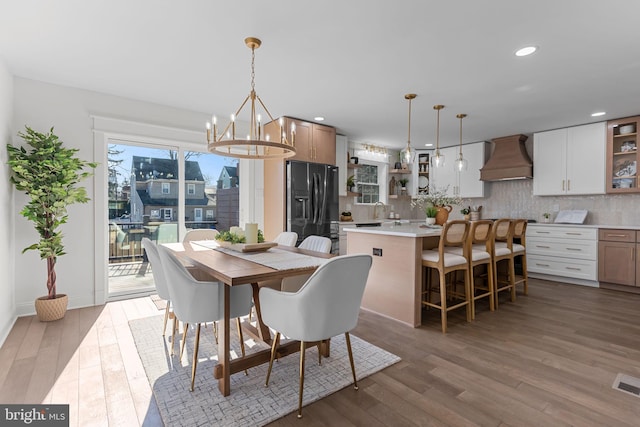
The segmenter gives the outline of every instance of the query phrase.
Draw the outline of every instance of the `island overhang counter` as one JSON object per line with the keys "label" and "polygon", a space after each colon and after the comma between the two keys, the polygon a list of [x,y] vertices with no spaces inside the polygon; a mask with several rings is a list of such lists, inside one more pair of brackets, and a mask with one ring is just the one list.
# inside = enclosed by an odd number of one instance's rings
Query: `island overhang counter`
{"label": "island overhang counter", "polygon": [[430,228],[416,223],[384,223],[378,227],[361,227],[345,228],[347,235],[347,254],[364,253],[373,255],[373,261],[364,293],[361,308],[417,328],[421,323],[421,299],[423,272],[421,256],[422,250],[437,247],[441,228]]}

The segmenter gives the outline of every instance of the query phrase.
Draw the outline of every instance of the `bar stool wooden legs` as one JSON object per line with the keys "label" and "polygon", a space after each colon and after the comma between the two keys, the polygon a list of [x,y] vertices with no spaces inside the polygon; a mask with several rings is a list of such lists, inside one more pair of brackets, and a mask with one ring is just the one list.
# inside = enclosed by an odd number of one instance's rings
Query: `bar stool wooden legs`
{"label": "bar stool wooden legs", "polygon": [[524,295],[528,295],[528,280],[526,254],[526,235],[527,219],[518,219],[514,221],[513,230],[513,240],[512,251],[514,258],[514,263],[516,258],[517,257],[521,257],[522,273],[520,277],[516,277],[515,282],[515,286],[523,283],[523,289]]}
{"label": "bar stool wooden legs", "polygon": [[[494,222],[492,231],[494,242],[492,256],[494,279],[495,306],[497,309],[499,302],[499,293],[503,291],[509,291],[511,301],[514,302],[516,297],[515,278],[514,258],[512,250],[513,226],[511,219],[499,219]],[[498,263],[501,261],[506,261],[507,265],[506,277],[501,277],[498,270]]]}
{"label": "bar stool wooden legs", "polygon": [[[430,282],[423,294],[422,305],[439,309],[441,313],[442,332],[447,333],[447,312],[454,309],[465,306],[466,310],[467,321],[470,322],[472,318],[472,304],[469,274],[469,266],[470,246],[468,241],[469,225],[468,221],[449,221],[444,226],[437,250],[422,250],[422,267],[438,270],[440,303],[431,302],[431,293]],[[464,271],[464,295],[448,292],[447,285],[453,285],[453,282],[447,283],[447,274],[456,271]],[[462,250],[463,255],[459,255],[445,251],[447,247],[458,248]],[[459,295],[458,301],[449,306],[449,296],[454,297]]]}

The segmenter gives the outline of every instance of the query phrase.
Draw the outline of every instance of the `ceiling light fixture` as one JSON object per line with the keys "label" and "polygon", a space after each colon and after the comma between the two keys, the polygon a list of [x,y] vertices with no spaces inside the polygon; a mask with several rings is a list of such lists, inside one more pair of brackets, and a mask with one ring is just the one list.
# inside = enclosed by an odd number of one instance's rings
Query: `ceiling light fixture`
{"label": "ceiling light fixture", "polygon": [[600,112],[596,112],[591,114],[592,117],[597,117],[602,116],[606,114],[606,112],[602,111]]}
{"label": "ceiling light fixture", "polygon": [[408,133],[407,144],[406,148],[402,151],[402,158],[405,163],[412,163],[413,157],[414,157],[414,153],[412,149],[410,144],[411,130],[411,106],[412,100],[418,96],[415,94],[407,94],[403,97],[409,101],[408,118]]}
{"label": "ceiling light fixture", "polygon": [[466,171],[468,164],[467,160],[463,158],[462,147],[462,120],[468,115],[464,114],[457,114],[456,117],[460,119],[460,132],[459,153],[458,157],[454,163],[454,167],[455,171],[460,172]]}
{"label": "ceiling light fixture", "polygon": [[[291,142],[287,138],[282,119],[280,121],[279,134],[275,141],[270,141],[270,136],[266,135],[262,139],[262,130],[261,115],[256,113],[256,99],[270,120],[274,120],[265,105],[255,91],[255,50],[261,46],[261,40],[253,37],[249,37],[244,40],[247,47],[251,49],[252,54],[251,67],[251,90],[238,109],[235,114],[231,114],[231,120],[218,137],[217,130],[216,116],[212,116],[212,122],[207,122],[207,133],[208,151],[223,156],[248,159],[268,159],[293,157],[296,153],[295,146],[295,124],[291,125]],[[236,139],[236,119],[250,99],[249,133],[245,139]]]}
{"label": "ceiling light fixture", "polygon": [[325,119],[325,118],[321,116],[318,116],[314,117],[314,120],[317,121],[324,121]]}
{"label": "ceiling light fixture", "polygon": [[436,148],[434,154],[431,158],[431,166],[436,168],[440,168],[444,166],[445,162],[445,156],[440,152],[439,141],[439,124],[440,110],[444,108],[444,105],[434,105],[433,109],[437,110],[437,115],[436,138]]}
{"label": "ceiling light fixture", "polygon": [[528,46],[520,49],[515,52],[515,55],[519,57],[527,56],[532,54],[537,51],[537,47],[535,46]]}

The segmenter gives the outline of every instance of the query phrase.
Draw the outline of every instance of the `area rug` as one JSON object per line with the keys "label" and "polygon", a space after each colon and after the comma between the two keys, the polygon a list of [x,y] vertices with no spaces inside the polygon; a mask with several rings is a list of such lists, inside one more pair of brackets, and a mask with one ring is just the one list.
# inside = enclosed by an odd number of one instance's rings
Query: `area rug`
{"label": "area rug", "polygon": [[[231,376],[231,396],[223,397],[218,390],[212,371],[217,358],[212,326],[201,329],[199,360],[194,390],[189,392],[192,354],[195,333],[193,329],[188,332],[186,348],[182,361],[178,360],[180,337],[176,337],[175,356],[170,356],[170,335],[162,337],[162,315],[129,321],[130,328],[165,426],[261,426],[297,410],[299,357],[297,353],[285,357],[274,363],[269,386],[264,386],[268,364],[249,369],[246,375],[238,373]],[[307,405],[352,384],[352,376],[343,334],[331,340],[331,357],[322,359],[322,365],[318,365],[317,348],[307,349],[303,403]],[[351,340],[358,381],[399,361],[398,357],[351,334]],[[255,342],[245,336],[247,354],[267,348],[266,344]],[[232,327],[232,357],[240,353],[239,340]]]}

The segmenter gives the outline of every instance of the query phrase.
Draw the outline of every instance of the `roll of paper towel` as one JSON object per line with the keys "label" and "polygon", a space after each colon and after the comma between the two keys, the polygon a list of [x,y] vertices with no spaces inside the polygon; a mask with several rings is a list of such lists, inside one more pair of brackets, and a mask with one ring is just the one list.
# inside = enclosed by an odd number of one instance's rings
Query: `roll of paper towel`
{"label": "roll of paper towel", "polygon": [[257,243],[258,241],[258,224],[256,223],[249,223],[245,224],[245,231],[246,243],[250,244],[251,243]]}

